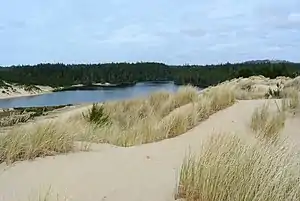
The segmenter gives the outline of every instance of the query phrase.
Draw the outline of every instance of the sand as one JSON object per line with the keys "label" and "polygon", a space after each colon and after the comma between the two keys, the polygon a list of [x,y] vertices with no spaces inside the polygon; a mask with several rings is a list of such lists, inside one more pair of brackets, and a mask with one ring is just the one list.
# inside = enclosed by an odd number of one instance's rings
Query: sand
{"label": "sand", "polygon": [[[255,108],[263,104],[267,100],[248,100],[246,101],[240,101],[234,105],[224,110],[217,112],[199,125],[185,134],[175,138],[149,144],[127,148],[117,147],[105,144],[92,146],[92,151],[42,158],[31,161],[18,162],[11,167],[7,167],[5,164],[0,165],[0,200],[5,200],[9,201],[16,200],[29,200],[29,197],[37,196],[38,193],[46,193],[47,189],[51,186],[51,192],[58,193],[61,197],[65,196],[68,200],[81,201],[103,200],[108,201],[170,201],[174,200],[174,193],[176,188],[178,172],[185,155],[189,150],[193,151],[197,151],[205,138],[216,133],[237,132],[238,134],[246,136],[248,132],[251,115]],[[297,137],[296,133],[300,118],[288,119],[284,132]]]}
{"label": "sand", "polygon": [[36,90],[28,91],[24,89],[24,87],[12,84],[6,83],[9,87],[5,88],[6,87],[0,87],[0,99],[4,99],[21,97],[28,96],[39,95],[52,92],[53,88],[48,86],[34,85],[40,89],[41,90]]}
{"label": "sand", "polygon": [[[255,108],[262,105],[266,101],[270,101],[275,108],[274,100],[242,100],[230,107],[214,114],[194,128],[186,133],[175,138],[165,140],[158,142],[127,148],[118,147],[106,144],[93,144],[90,152],[80,152],[43,158],[39,158],[32,161],[17,162],[12,166],[7,166],[4,164],[0,164],[0,200],[6,201],[19,200],[17,201],[38,200],[36,197],[40,193],[46,193],[50,186],[53,194],[53,200],[57,200],[55,195],[58,194],[63,201],[65,196],[66,200],[81,201],[92,201],[96,200],[109,201],[173,201],[177,183],[179,171],[185,155],[190,151],[197,151],[205,139],[211,135],[219,133],[224,133],[235,132],[242,137],[248,137],[253,135],[249,131],[249,125],[252,113]],[[298,128],[300,121],[300,116],[288,118],[282,134],[289,135],[294,142],[299,142]],[[89,105],[84,105],[79,107],[72,107],[67,110],[52,115],[51,118],[61,118],[62,121],[86,110]],[[273,87],[279,82],[275,81],[271,83],[259,76],[255,79],[263,81],[251,83],[252,89],[263,94],[271,87]],[[251,79],[235,79],[241,87],[246,86]],[[46,118],[39,121],[47,120]]]}

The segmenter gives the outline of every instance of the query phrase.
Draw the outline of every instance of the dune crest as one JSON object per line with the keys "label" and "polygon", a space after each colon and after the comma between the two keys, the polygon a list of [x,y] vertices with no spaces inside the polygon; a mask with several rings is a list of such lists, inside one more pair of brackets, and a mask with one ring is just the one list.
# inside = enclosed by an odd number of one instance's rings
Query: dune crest
{"label": "dune crest", "polygon": [[[80,201],[84,200],[135,201],[142,200],[173,201],[177,198],[193,201],[195,197],[186,195],[180,188],[182,180],[181,173],[184,160],[188,153],[199,153],[201,146],[205,144],[210,137],[220,134],[233,133],[247,143],[262,141],[274,131],[279,132],[273,137],[283,136],[289,146],[294,147],[299,140],[297,130],[300,118],[298,111],[297,96],[292,96],[299,91],[288,92],[283,90],[291,87],[291,84],[285,86],[285,78],[270,80],[261,77],[253,78],[245,79],[235,79],[204,90],[199,96],[203,95],[202,99],[195,98],[191,91],[185,91],[186,95],[177,106],[171,100],[170,105],[161,106],[152,100],[152,107],[146,107],[145,100],[136,100],[125,102],[104,104],[104,110],[113,117],[112,121],[119,124],[124,123],[129,130],[121,131],[130,135],[130,147],[113,146],[109,144],[124,145],[122,141],[114,136],[118,130],[100,130],[108,128],[102,125],[87,129],[78,122],[82,122],[82,112],[87,113],[86,107],[63,113],[56,118],[68,132],[64,142],[69,142],[58,148],[69,147],[70,143],[74,143],[77,148],[84,145],[78,142],[78,138],[69,138],[70,131],[82,140],[90,140],[85,150],[71,150],[69,154],[47,156],[43,158],[36,158],[32,161],[17,161],[11,166],[7,166],[3,162],[0,166],[0,190],[1,200],[38,200],[38,194],[46,196],[48,200],[56,200],[59,194],[59,200],[69,200]],[[271,127],[275,123],[260,124],[253,120],[254,115],[262,115],[255,111],[267,103],[270,107],[272,112],[284,112],[284,118],[279,118],[273,122],[285,121],[282,127]],[[176,126],[169,134],[177,134],[171,137],[165,137],[154,141],[151,135],[153,127],[159,128],[163,125],[171,125],[172,121]],[[262,90],[258,90],[260,94],[266,93],[260,98],[268,98],[264,100],[256,100],[258,96],[255,90],[258,83],[265,86],[272,86],[276,92],[266,95],[271,89],[266,87]],[[240,91],[248,91],[254,90],[250,94],[246,94],[249,100],[241,100],[233,101]],[[145,141],[137,140],[133,137],[141,137],[142,133],[139,126],[147,126],[148,135]],[[128,126],[125,121],[133,115],[140,122],[136,128],[134,122]],[[101,137],[100,144],[95,143],[99,139],[99,132],[105,132],[113,135],[108,138]],[[170,95],[162,94],[156,94],[157,98],[163,103]],[[159,124],[149,125],[158,114],[162,120]],[[153,116],[149,119],[139,116],[153,111]],[[186,132],[186,127],[192,122],[199,122]],[[83,138],[82,132],[90,133],[93,138]],[[123,110],[124,116],[119,117],[115,112]],[[138,113],[134,113],[132,106],[139,107]],[[201,121],[194,121],[192,117],[200,117]],[[137,130],[132,135],[129,131],[133,128]],[[230,93],[224,93],[224,89],[229,89]],[[283,96],[282,100],[273,94]],[[290,79],[286,79],[288,83],[294,83]],[[154,108],[158,108],[160,113],[156,113]],[[199,115],[194,115],[195,107]],[[34,123],[27,127],[36,127]],[[189,121],[182,120],[189,117]],[[67,124],[68,120],[74,124]],[[87,107],[92,110],[92,105]],[[26,138],[30,143],[31,138]],[[296,171],[295,176],[300,176]],[[191,187],[189,192],[194,192]],[[117,127],[122,130],[125,127]],[[174,120],[172,115],[177,116]],[[46,119],[43,123],[47,123]]]}

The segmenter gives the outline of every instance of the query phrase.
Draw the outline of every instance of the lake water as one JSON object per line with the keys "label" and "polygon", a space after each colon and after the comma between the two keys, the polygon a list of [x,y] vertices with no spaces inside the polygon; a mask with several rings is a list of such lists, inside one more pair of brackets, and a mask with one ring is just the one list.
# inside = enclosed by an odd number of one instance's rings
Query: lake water
{"label": "lake water", "polygon": [[142,82],[144,83],[138,83],[134,86],[127,87],[123,88],[116,88],[93,90],[65,91],[61,92],[57,92],[33,96],[22,97],[6,99],[0,99],[0,108],[25,107],[31,107],[50,106],[70,104],[91,103],[96,102],[100,102],[112,100],[128,99],[131,98],[145,96],[156,91],[164,90],[171,92],[176,92],[179,87],[172,82],[160,83]]}

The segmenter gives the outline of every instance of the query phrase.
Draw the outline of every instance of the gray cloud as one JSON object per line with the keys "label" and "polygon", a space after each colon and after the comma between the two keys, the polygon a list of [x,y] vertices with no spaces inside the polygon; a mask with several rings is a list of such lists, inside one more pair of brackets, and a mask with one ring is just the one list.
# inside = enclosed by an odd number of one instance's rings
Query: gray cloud
{"label": "gray cloud", "polygon": [[80,62],[140,61],[149,60],[171,63],[215,63],[231,61],[240,61],[250,59],[270,58],[285,59],[295,61],[300,61],[297,54],[300,44],[300,0],[282,0],[248,0],[244,1],[232,0],[190,0],[186,2],[178,0],[152,1],[122,0],[102,1],[93,0],[85,1],[76,0],[30,1],[15,0],[2,3],[3,10],[0,14],[0,54],[4,56],[0,57],[0,65],[6,65],[22,63],[57,62],[65,62],[69,63]]}

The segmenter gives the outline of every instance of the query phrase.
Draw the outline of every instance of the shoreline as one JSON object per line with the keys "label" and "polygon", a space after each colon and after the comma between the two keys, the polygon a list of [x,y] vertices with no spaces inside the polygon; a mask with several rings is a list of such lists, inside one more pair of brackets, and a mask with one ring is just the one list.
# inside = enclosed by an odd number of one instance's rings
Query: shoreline
{"label": "shoreline", "polygon": [[86,85],[80,84],[70,86],[62,87],[58,88],[53,90],[53,92],[69,91],[84,90],[92,90],[107,89],[124,88],[128,87],[132,87],[136,85],[135,81],[134,83],[120,83],[116,84],[106,83],[95,83]]}
{"label": "shoreline", "polygon": [[[80,84],[79,84],[68,86],[54,88],[49,86],[35,85],[32,86],[36,87],[40,89],[40,91],[31,91],[31,92],[26,90],[22,87],[14,84],[10,84],[6,82],[5,81],[6,87],[6,88],[0,86],[0,100],[17,98],[34,96],[43,95],[49,93],[68,91],[85,90],[91,90],[108,89],[123,88],[136,86],[137,82],[128,82],[112,84],[113,83],[94,83],[86,85]],[[167,83],[171,81],[148,81],[148,82],[160,84]],[[176,85],[179,85],[174,82],[172,82]]]}
{"label": "shoreline", "polygon": [[39,85],[26,85],[14,83],[9,83],[5,81],[2,80],[2,85],[0,85],[0,100],[6,99],[10,99],[30,96],[41,95],[47,93],[53,92],[54,88],[49,86]]}
{"label": "shoreline", "polygon": [[22,93],[12,94],[6,95],[4,96],[0,95],[0,100],[12,99],[26,97],[37,96],[46,94],[51,93],[53,93],[53,91],[44,91],[46,92],[35,93],[37,94],[33,94],[27,93],[29,94]]}

